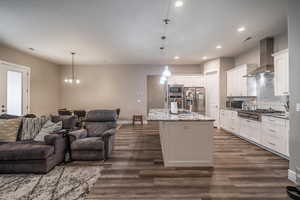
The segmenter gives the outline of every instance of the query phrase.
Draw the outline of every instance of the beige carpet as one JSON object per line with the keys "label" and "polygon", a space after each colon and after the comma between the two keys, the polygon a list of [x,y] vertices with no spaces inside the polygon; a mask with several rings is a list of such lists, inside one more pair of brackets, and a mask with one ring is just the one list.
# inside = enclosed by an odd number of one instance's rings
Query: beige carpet
{"label": "beige carpet", "polygon": [[71,164],[56,167],[46,175],[38,175],[30,174],[28,175],[22,174],[0,175],[0,200],[75,200],[79,200],[84,199],[87,194],[90,190],[93,185],[101,174],[102,166],[98,164],[94,165],[75,165]]}

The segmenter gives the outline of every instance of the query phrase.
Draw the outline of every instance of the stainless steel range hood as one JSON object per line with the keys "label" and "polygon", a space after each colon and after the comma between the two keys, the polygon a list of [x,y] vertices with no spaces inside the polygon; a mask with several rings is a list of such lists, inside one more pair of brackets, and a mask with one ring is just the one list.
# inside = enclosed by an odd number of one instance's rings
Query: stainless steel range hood
{"label": "stainless steel range hood", "polygon": [[266,38],[261,40],[260,43],[260,66],[253,71],[246,75],[248,77],[252,77],[258,75],[256,74],[265,73],[269,73],[274,72],[274,61],[272,56],[274,47],[274,38],[272,37],[268,37]]}

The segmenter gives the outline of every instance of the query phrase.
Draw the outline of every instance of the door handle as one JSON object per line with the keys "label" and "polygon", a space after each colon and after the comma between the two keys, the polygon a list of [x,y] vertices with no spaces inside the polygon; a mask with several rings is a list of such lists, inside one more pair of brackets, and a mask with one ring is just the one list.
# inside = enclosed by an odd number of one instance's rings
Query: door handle
{"label": "door handle", "polygon": [[6,105],[1,105],[1,108],[4,108],[5,106]]}

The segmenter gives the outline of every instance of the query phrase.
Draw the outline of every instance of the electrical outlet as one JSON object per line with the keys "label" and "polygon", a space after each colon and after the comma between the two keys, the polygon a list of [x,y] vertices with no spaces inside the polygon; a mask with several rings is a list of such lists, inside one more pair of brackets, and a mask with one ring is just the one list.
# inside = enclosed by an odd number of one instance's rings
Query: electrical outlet
{"label": "electrical outlet", "polygon": [[300,112],[300,103],[296,103],[296,112]]}

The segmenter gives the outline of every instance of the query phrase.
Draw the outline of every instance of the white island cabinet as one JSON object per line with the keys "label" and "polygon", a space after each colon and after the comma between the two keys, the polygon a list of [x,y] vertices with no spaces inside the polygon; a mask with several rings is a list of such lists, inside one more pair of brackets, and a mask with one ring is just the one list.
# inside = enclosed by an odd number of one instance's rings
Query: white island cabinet
{"label": "white island cabinet", "polygon": [[167,167],[213,167],[213,124],[214,120],[206,116],[196,113],[191,112],[182,114],[174,115],[169,113],[169,110],[165,109],[151,109],[148,116],[148,121],[159,121],[159,130],[163,156],[164,166]]}

